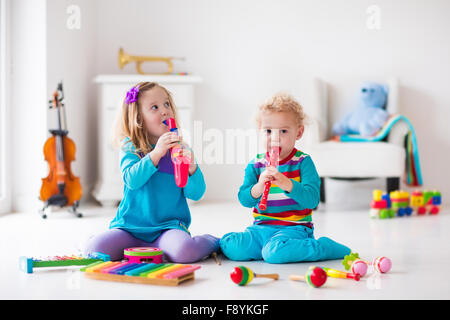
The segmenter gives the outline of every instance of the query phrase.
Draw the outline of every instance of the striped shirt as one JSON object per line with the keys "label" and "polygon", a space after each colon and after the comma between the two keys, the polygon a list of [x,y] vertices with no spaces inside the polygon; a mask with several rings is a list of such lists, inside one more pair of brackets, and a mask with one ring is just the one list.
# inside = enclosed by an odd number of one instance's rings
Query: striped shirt
{"label": "striped shirt", "polygon": [[253,207],[254,224],[284,225],[288,226],[295,225],[304,225],[312,228],[312,210],[318,205],[320,193],[320,179],[310,156],[294,148],[289,156],[279,162],[278,171],[292,180],[293,186],[292,190],[288,193],[272,182],[267,201],[267,206],[266,210],[260,210],[258,207],[261,198],[255,199],[251,194],[251,189],[258,181],[260,174],[265,170],[267,154],[259,154],[246,166],[244,181],[239,190],[238,196],[241,204],[246,207]]}

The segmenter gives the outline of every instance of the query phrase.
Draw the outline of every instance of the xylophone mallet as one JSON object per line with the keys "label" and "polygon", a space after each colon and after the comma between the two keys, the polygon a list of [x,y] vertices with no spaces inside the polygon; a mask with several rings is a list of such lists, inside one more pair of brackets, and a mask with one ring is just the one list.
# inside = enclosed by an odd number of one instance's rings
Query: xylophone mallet
{"label": "xylophone mallet", "polygon": [[306,282],[309,286],[316,288],[322,287],[321,286],[325,283],[327,279],[327,275],[325,271],[321,268],[316,266],[311,266],[307,271],[304,276],[300,275],[290,275],[290,279],[296,281],[302,281]]}
{"label": "xylophone mallet", "polygon": [[244,286],[251,282],[254,278],[258,277],[259,278],[269,278],[271,279],[278,280],[279,276],[278,274],[257,274],[255,273],[250,269],[244,266],[239,266],[234,268],[230,275],[231,280],[235,283],[241,286]]}

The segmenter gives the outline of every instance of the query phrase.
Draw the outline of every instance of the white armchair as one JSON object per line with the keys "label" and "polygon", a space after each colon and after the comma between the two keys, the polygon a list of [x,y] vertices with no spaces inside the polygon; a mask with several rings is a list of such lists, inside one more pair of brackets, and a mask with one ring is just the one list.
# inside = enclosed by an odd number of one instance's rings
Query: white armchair
{"label": "white armchair", "polygon": [[[381,142],[342,142],[328,141],[331,137],[331,129],[335,119],[330,119],[330,111],[333,106],[329,98],[330,86],[322,80],[314,79],[313,84],[312,95],[308,102],[303,106],[307,115],[304,137],[298,142],[297,148],[311,155],[321,179],[321,202],[325,202],[325,178],[352,180],[357,180],[373,178],[387,178],[387,192],[398,189],[400,185],[400,178],[404,175],[406,154],[404,146],[406,133],[408,128],[400,123],[392,128],[387,138]],[[384,81],[389,87],[388,99],[386,110],[391,114],[399,113],[398,104],[398,82],[395,78]],[[352,110],[350,105],[346,111]]]}

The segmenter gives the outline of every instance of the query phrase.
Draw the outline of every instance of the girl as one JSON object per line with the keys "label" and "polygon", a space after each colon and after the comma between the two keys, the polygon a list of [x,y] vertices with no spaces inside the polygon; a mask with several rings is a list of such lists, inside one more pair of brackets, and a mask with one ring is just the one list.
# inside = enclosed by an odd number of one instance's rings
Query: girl
{"label": "girl", "polygon": [[170,149],[180,143],[180,138],[165,125],[164,121],[169,118],[174,118],[178,128],[176,109],[170,92],[158,84],[151,82],[142,82],[129,90],[123,104],[115,136],[121,141],[120,166],[124,183],[123,198],[118,208],[116,216],[110,224],[110,230],[91,238],[88,243],[84,253],[99,252],[109,254],[112,260],[122,260],[124,248],[133,247],[157,247],[163,250],[165,260],[180,263],[191,263],[207,257],[219,249],[219,238],[209,235],[191,237],[188,228],[191,222],[191,217],[186,199],[199,200],[203,195],[206,188],[202,172],[194,160],[192,151],[183,148],[183,154],[191,159],[188,182],[184,188],[179,188],[175,183],[173,166],[170,153]]}

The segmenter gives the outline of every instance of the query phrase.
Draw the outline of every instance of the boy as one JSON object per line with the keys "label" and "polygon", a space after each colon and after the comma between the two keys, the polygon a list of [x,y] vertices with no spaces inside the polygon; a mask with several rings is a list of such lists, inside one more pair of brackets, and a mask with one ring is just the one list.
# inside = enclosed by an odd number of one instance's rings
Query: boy
{"label": "boy", "polygon": [[[326,237],[322,237],[316,240],[313,234],[312,211],[319,203],[320,178],[310,157],[295,148],[295,142],[302,137],[304,129],[304,114],[302,106],[289,95],[277,94],[260,106],[257,118],[258,129],[262,130],[268,151],[275,146],[280,146],[279,166],[265,166],[267,154],[259,154],[246,166],[244,181],[239,190],[238,198],[242,205],[253,209],[254,224],[250,226],[243,232],[234,232],[225,234],[220,241],[221,249],[225,256],[232,260],[263,260],[270,263],[284,263],[306,261],[315,261],[331,259],[340,259],[352,252],[349,248]],[[267,201],[267,209],[261,210],[258,206],[263,195],[265,183],[269,181],[271,185]]]}

